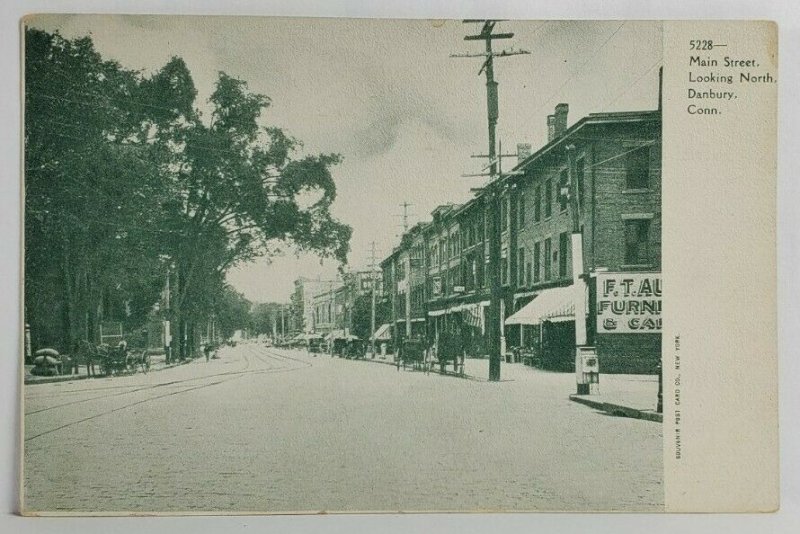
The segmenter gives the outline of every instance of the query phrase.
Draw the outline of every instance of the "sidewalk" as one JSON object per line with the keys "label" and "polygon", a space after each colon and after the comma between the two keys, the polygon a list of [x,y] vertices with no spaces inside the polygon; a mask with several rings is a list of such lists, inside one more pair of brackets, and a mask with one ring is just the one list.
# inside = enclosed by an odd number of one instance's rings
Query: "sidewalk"
{"label": "sidewalk", "polygon": [[[599,395],[575,395],[576,387],[575,373],[570,373],[546,371],[517,363],[511,364],[503,362],[501,366],[501,381],[509,380],[530,382],[532,387],[555,386],[571,400],[612,415],[623,416],[661,422],[662,414],[656,412],[658,389],[658,377],[653,375],[600,374]],[[480,380],[488,380],[489,372],[489,359],[467,359],[465,363],[465,374]]]}
{"label": "sidewalk", "polygon": [[[94,378],[87,375],[87,369],[85,365],[79,366],[77,374],[69,374],[49,376],[42,376],[32,375],[31,372],[33,365],[24,365],[24,384],[28,385],[49,383],[56,382],[68,382],[90,378]],[[168,368],[181,364],[178,363],[166,364],[165,359],[165,355],[151,355],[151,364],[149,372],[159,371]],[[97,377],[102,377],[99,370],[99,365],[95,363],[95,371]],[[186,360],[187,363],[192,360]]]}
{"label": "sidewalk", "polygon": [[[501,366],[501,382],[509,381],[528,382],[531,388],[546,389],[561,392],[572,401],[582,404],[611,415],[643,419],[658,422],[662,422],[662,414],[656,412],[658,388],[658,376],[652,375],[600,374],[599,395],[577,395],[575,374],[570,372],[559,372],[547,371],[517,363],[512,364],[503,362]],[[481,381],[489,381],[489,359],[475,359],[467,358],[464,367],[464,378]],[[363,361],[395,366],[394,355],[388,354],[384,360],[378,354],[374,359],[368,354]],[[452,371],[452,364],[448,366],[445,374],[455,376]],[[436,366],[430,371],[438,373],[440,369]]]}
{"label": "sidewalk", "polygon": [[[644,419],[658,422],[662,422],[662,414],[656,413],[658,386],[658,376],[651,375],[600,374],[599,394],[591,395],[577,395],[575,373],[569,373],[545,371],[540,369],[517,364],[501,363],[501,381],[510,380],[530,381],[532,387],[546,383],[552,386],[559,382],[559,388],[573,401],[613,415]],[[467,359],[465,363],[466,374],[482,379],[488,380],[489,359]]]}

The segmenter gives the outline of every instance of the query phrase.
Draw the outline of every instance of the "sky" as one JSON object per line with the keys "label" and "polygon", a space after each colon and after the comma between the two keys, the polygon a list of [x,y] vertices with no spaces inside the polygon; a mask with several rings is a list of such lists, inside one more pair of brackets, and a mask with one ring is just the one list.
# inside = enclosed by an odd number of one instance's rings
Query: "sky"
{"label": "sky", "polygon": [[[349,268],[368,268],[374,240],[377,263],[397,245],[403,230],[402,203],[408,203],[408,224],[430,219],[430,212],[440,204],[464,202],[473,196],[469,189],[482,185],[484,178],[461,176],[480,172],[486,161],[469,156],[487,153],[485,77],[478,75],[481,59],[450,58],[451,53],[479,53],[484,42],[464,42],[464,35],[478,32],[480,25],[447,20],[326,19],[250,17],[41,15],[29,20],[28,24],[70,38],[90,35],[100,54],[129,68],[154,73],[174,55],[185,59],[198,90],[198,106],[203,110],[220,71],[247,81],[249,90],[269,96],[272,104],[263,116],[264,124],[279,126],[304,143],[300,154],[341,153],[344,161],[332,170],[338,193],[331,212],[353,228]],[[662,29],[659,21],[509,21],[498,23],[497,30],[516,34],[513,39],[494,42],[495,49],[514,47],[531,53],[495,60],[495,77],[499,83],[500,115],[497,134],[505,152],[514,152],[517,143],[530,143],[534,150],[546,144],[546,119],[558,102],[569,103],[569,126],[592,112],[656,109],[658,94],[658,68],[662,61]],[[229,282],[253,302],[287,301],[298,276],[329,279],[336,275],[338,263],[289,250],[280,256],[235,266],[228,274]]]}

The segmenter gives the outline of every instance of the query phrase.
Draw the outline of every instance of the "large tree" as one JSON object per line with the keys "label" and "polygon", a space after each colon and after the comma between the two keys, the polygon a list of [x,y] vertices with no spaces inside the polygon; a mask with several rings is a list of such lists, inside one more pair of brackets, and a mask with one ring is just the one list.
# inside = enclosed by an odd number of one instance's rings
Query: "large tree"
{"label": "large tree", "polygon": [[137,74],[99,57],[88,38],[71,41],[57,35],[29,29],[26,33],[25,78],[25,214],[26,320],[31,323],[35,341],[68,349],[76,337],[95,337],[99,322],[124,302],[135,303],[121,315],[141,321],[160,290],[152,279],[158,268],[158,254],[152,253],[154,239],[159,233],[158,210],[152,211],[152,200],[160,191],[157,169],[148,158],[150,147],[129,141],[138,129],[137,121],[129,109],[137,87]]}
{"label": "large tree", "polygon": [[336,190],[330,169],[341,160],[336,154],[300,155],[301,143],[279,129],[265,125],[262,115],[269,105],[269,98],[249,92],[245,82],[220,73],[204,119],[198,108],[197,93],[188,68],[181,58],[174,58],[152,76],[124,69],[115,62],[103,60],[87,38],[72,41],[30,28],[26,32],[26,148],[26,316],[49,340],[57,335],[49,329],[55,309],[61,318],[60,344],[67,347],[73,337],[95,338],[95,314],[124,301],[126,316],[131,315],[131,302],[141,319],[156,300],[165,280],[169,279],[172,292],[170,315],[178,331],[175,348],[182,357],[192,353],[197,336],[194,328],[218,308],[227,269],[239,262],[273,254],[286,244],[345,262],[351,230],[329,214]]}

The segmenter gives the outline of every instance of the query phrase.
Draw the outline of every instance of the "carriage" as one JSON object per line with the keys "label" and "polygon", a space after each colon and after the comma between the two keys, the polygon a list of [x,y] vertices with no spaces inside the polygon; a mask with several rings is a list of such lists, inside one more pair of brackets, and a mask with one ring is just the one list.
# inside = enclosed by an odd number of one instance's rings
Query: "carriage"
{"label": "carriage", "polygon": [[[134,373],[140,370],[146,373],[150,368],[150,356],[146,348],[142,349],[129,349],[124,339],[114,346],[103,343],[97,346],[87,341],[80,341],[73,357],[74,368],[82,364],[87,366],[87,375],[91,376],[99,374],[103,376],[119,375],[125,373]],[[94,368],[97,364],[98,369]]]}
{"label": "carriage", "polygon": [[399,354],[396,361],[398,371],[402,365],[404,370],[408,366],[415,370],[422,370],[427,373],[438,368],[440,373],[446,373],[448,364],[452,364],[454,373],[463,377],[465,356],[463,349],[460,344],[446,341],[437,346],[426,347],[424,339],[412,338],[401,342]]}
{"label": "carriage", "polygon": [[397,369],[399,370],[401,366],[405,370],[408,365],[415,370],[426,370],[426,356],[427,352],[424,342],[420,339],[413,338],[401,341],[399,353],[396,360]]}

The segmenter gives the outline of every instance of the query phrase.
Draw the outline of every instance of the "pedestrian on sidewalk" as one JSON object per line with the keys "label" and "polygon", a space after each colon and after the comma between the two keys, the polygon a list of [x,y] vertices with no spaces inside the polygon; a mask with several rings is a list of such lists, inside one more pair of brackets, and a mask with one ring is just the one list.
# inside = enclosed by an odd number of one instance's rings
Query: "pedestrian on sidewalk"
{"label": "pedestrian on sidewalk", "polygon": [[210,344],[205,344],[204,347],[203,351],[205,355],[206,362],[209,362],[210,358],[211,348]]}

